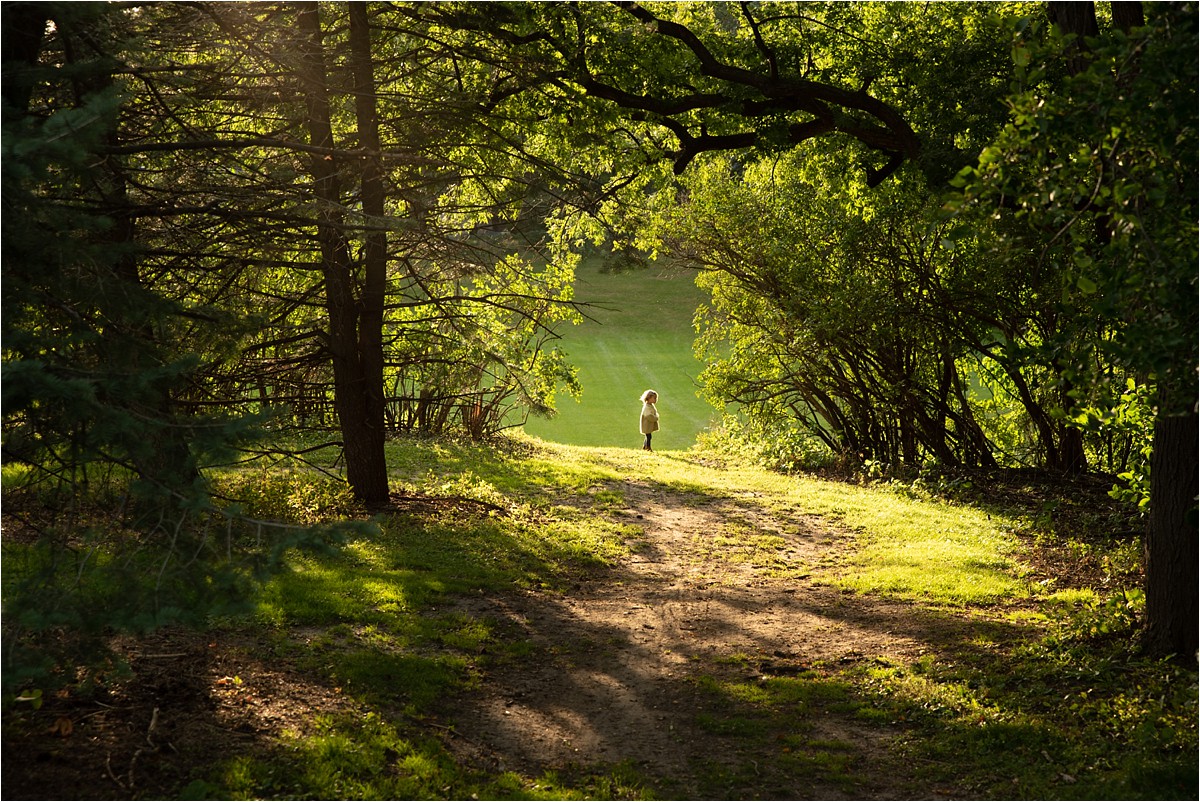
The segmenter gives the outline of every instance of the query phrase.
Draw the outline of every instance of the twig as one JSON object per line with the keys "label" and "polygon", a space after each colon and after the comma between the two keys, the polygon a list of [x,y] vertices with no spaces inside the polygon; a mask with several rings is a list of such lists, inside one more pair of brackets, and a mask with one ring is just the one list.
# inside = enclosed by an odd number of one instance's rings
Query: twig
{"label": "twig", "polygon": [[[158,723],[160,709],[156,706],[153,710],[151,719],[146,736],[146,741],[149,747],[141,747],[135,752],[131,761],[128,773],[128,788],[133,790],[134,784],[134,771],[136,763],[141,754],[148,751],[154,753],[160,749],[154,742],[152,737]],[[126,788],[123,784],[121,788]]]}
{"label": "twig", "polygon": [[117,708],[105,706],[105,709],[97,710],[83,715],[79,717],[78,721],[81,722],[95,716],[107,713]]}
{"label": "twig", "polygon": [[106,758],[106,769],[111,779],[123,790],[127,790],[125,784],[116,775],[113,771],[111,766],[112,756],[111,751]]}

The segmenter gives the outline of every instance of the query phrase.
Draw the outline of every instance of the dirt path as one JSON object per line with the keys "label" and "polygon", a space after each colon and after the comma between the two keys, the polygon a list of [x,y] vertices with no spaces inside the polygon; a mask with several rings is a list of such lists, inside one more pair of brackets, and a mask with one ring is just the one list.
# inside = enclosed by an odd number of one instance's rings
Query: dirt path
{"label": "dirt path", "polygon": [[[612,515],[640,532],[620,564],[582,578],[566,592],[518,592],[453,598],[428,614],[460,613],[495,623],[504,645],[477,660],[478,681],[432,706],[422,718],[462,763],[491,772],[510,770],[535,779],[552,770],[568,775],[575,769],[630,765],[659,798],[887,799],[963,797],[953,789],[932,788],[894,747],[907,731],[882,719],[868,722],[835,705],[797,702],[766,736],[736,731],[743,710],[720,695],[722,683],[752,688],[767,677],[812,676],[860,663],[908,664],[927,650],[942,654],[971,648],[980,620],[847,593],[807,578],[849,546],[851,538],[818,519],[773,510],[755,496],[717,499],[671,491],[647,482],[629,481],[617,486],[627,505]],[[36,727],[4,747],[5,798],[99,799],[170,798],[209,767],[239,751],[273,747],[284,732],[308,733],[319,715],[355,714],[352,698],[278,660],[254,633],[166,631],[125,644],[132,678],[97,694],[49,699]],[[830,755],[840,763],[831,770],[811,764]]]}
{"label": "dirt path", "polygon": [[[911,660],[935,643],[962,635],[954,619],[915,616],[912,606],[871,600],[795,577],[834,551],[843,538],[813,519],[779,521],[749,499],[700,503],[636,481],[621,486],[627,505],[620,518],[642,525],[645,533],[632,554],[610,573],[589,579],[565,595],[535,593],[463,600],[457,611],[498,621],[534,644],[536,659],[488,663],[477,690],[456,699],[444,713],[457,736],[451,742],[461,758],[532,775],[573,764],[631,762],[650,776],[672,780],[671,794],[688,799],[706,765],[755,761],[737,753],[738,742],[697,726],[697,715],[707,703],[694,678],[717,671],[787,675],[820,661]],[[903,779],[886,747],[898,733],[828,713],[810,723],[809,737],[851,744],[860,767],[858,787],[780,787],[787,777],[772,777],[761,790],[777,798],[904,798]],[[744,540],[767,535],[773,549],[746,552],[714,547],[733,522]]]}

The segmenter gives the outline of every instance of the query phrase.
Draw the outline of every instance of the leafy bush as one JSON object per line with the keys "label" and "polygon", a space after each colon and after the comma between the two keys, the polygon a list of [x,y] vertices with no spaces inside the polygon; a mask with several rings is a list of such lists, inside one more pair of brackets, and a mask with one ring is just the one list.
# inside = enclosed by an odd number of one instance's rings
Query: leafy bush
{"label": "leafy bush", "polygon": [[803,470],[816,470],[830,466],[837,458],[828,446],[799,425],[785,420],[765,422],[754,418],[748,419],[726,414],[720,425],[701,433],[697,439],[696,449],[713,453],[731,459],[784,472],[793,472]]}
{"label": "leafy bush", "polygon": [[1106,395],[1076,411],[1073,422],[1091,436],[1096,445],[1095,461],[1117,473],[1118,482],[1109,493],[1114,499],[1131,504],[1145,513],[1150,503],[1150,470],[1155,410],[1154,403],[1155,388],[1153,384],[1139,384],[1132,378],[1128,378],[1120,394]]}
{"label": "leafy bush", "polygon": [[347,516],[356,511],[356,505],[349,487],[344,481],[331,477],[291,470],[264,470],[231,474],[221,478],[218,486],[221,494],[235,500],[239,511],[252,518],[277,520],[297,524],[313,524],[327,520],[332,516]]}

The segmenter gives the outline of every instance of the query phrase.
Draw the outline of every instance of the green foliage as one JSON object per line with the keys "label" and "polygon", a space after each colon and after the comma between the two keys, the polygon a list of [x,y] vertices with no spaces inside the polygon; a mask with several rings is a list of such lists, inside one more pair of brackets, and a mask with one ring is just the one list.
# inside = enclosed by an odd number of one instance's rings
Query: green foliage
{"label": "green foliage", "polygon": [[[1117,398],[1100,398],[1087,405],[1080,405],[1073,421],[1098,442],[1093,462],[1117,473],[1118,482],[1111,492],[1112,496],[1145,512],[1150,502],[1150,469],[1155,411],[1154,403],[1155,389],[1152,385],[1140,384],[1130,378]],[[1097,394],[1113,389],[1106,384],[1098,388]]]}
{"label": "green foliage", "polygon": [[[1010,121],[974,167],[963,170],[956,182],[965,191],[961,203],[975,204],[981,217],[1009,207],[1017,224],[1005,241],[1006,255],[1030,251],[1061,275],[1056,302],[1074,322],[1048,344],[1052,357],[1070,365],[1072,373],[1100,398],[1118,396],[1125,379],[1104,369],[1114,362],[1141,376],[1155,376],[1168,410],[1188,410],[1194,399],[1194,369],[1197,362],[1195,285],[1197,169],[1189,154],[1196,151],[1195,7],[1169,4],[1152,10],[1146,26],[1129,34],[1113,30],[1089,45],[1086,69],[1066,79],[1055,71],[1073,44],[1054,29],[1044,40],[1036,27],[1019,30],[1015,42],[1020,64],[1009,105]],[[1098,323],[1101,337],[1074,344],[1063,338]]]}
{"label": "green foliage", "polygon": [[432,266],[433,277],[419,280],[422,291],[454,299],[438,303],[440,312],[431,316],[427,303],[416,303],[392,316],[387,324],[404,328],[404,337],[389,349],[388,360],[401,367],[385,374],[385,382],[395,398],[389,410],[392,429],[435,435],[460,430],[479,440],[530,416],[553,417],[560,386],[576,397],[580,391],[575,369],[567,362],[565,352],[553,342],[562,323],[578,324],[582,319],[570,302],[573,294],[574,258],[536,270],[530,263],[510,255],[465,279],[437,277],[447,272],[441,264]]}
{"label": "green foliage", "polygon": [[[330,329],[339,301],[326,296],[326,268],[316,234],[319,214],[311,198],[313,163],[300,144],[308,141],[304,85],[297,61],[294,7],[272,13],[239,3],[205,7],[176,5],[135,12],[113,8],[110,18],[133,38],[104,44],[112,62],[136,64],[142,78],[124,84],[120,110],[104,134],[123,151],[119,165],[129,203],[141,210],[128,245],[137,249],[137,270],[148,290],[192,314],[165,327],[161,337],[180,341],[199,359],[188,367],[188,385],[172,389],[192,409],[225,409],[272,415],[275,427],[336,427]],[[578,317],[570,301],[573,257],[542,242],[541,216],[553,205],[528,141],[538,135],[480,111],[495,76],[464,53],[433,55],[417,69],[406,69],[413,48],[429,48],[442,34],[399,7],[371,17],[389,33],[372,39],[373,101],[382,118],[384,216],[364,216],[354,184],[361,178],[358,120],[352,111],[344,8],[325,4],[319,11],[328,32],[321,55],[328,67],[332,133],[340,171],[336,225],[355,317],[365,270],[359,255],[373,238],[385,238],[388,256],[382,288],[383,320],[355,322],[354,350],[380,337],[385,374],[380,387],[359,389],[385,396],[391,431],[462,432],[481,438],[527,416],[552,413],[557,387],[575,387],[573,372],[554,342],[557,329]],[[439,65],[457,64],[448,74]]]}
{"label": "green foliage", "polygon": [[970,360],[993,348],[992,323],[979,310],[995,308],[987,299],[1001,279],[966,246],[948,250],[943,244],[951,229],[932,223],[938,209],[916,182],[876,188],[868,201],[863,187],[846,178],[846,156],[813,147],[749,165],[717,159],[696,167],[687,180],[689,203],[668,214],[662,232],[665,247],[700,270],[700,282],[712,299],[697,315],[698,353],[709,366],[700,378],[706,395],[714,404],[733,403],[763,432],[802,428],[838,456],[915,465],[931,459],[947,464],[989,464],[995,458],[967,394]]}
{"label": "green foliage", "polygon": [[308,526],[294,526],[246,517],[244,509],[215,507],[207,502],[176,506],[156,506],[124,519],[94,497],[74,493],[71,503],[88,507],[56,514],[38,495],[39,487],[6,490],[6,503],[16,509],[24,527],[38,527],[37,538],[6,540],[4,547],[3,597],[7,613],[5,619],[4,696],[33,683],[44,689],[75,681],[76,669],[84,676],[108,670],[111,663],[108,639],[117,632],[144,634],[169,625],[205,627],[213,617],[244,616],[254,609],[252,598],[263,582],[283,567],[286,556],[294,551],[329,552],[354,527],[330,523],[329,510],[310,511]]}
{"label": "green foliage", "polygon": [[[297,77],[291,23],[245,6],[126,8],[47,3],[42,68],[6,63],[5,78],[33,76],[29,109],[4,109],[4,461],[28,469],[26,497],[43,535],[33,547],[15,546],[4,590],[15,637],[64,632],[94,640],[108,627],[139,631],[171,621],[199,622],[234,611],[266,570],[293,544],[324,544],[330,517],[353,512],[343,488],[302,475],[227,478],[220,489],[240,502],[224,508],[211,502],[204,466],[231,460],[230,444],[244,444],[247,425],[239,411],[272,416],[273,426],[331,423],[326,323],[331,310],[320,303],[313,211],[296,142],[303,141],[303,95],[276,86],[280,74]],[[394,218],[380,222],[349,212],[346,246],[359,249],[371,230],[386,227],[395,259],[389,280],[389,362],[393,428],[456,429],[481,437],[509,424],[513,408],[548,413],[558,384],[573,386],[573,374],[553,342],[555,326],[577,317],[570,303],[573,262],[567,255],[534,263],[509,255],[518,249],[509,229],[498,242],[474,234],[501,208],[514,226],[527,193],[512,185],[512,151],[464,145],[470,115],[441,116],[392,107],[392,133],[414,154],[435,146],[432,120],[439,120],[438,156],[395,160],[391,181]],[[489,78],[461,70],[452,82],[433,70],[398,76],[379,58],[381,96],[423,98],[435,105],[479,89]],[[339,142],[357,130],[340,106],[332,120]],[[379,48],[402,55],[406,39],[396,34]],[[345,56],[330,36],[331,65]],[[124,83],[133,63],[143,78]]]}
{"label": "green foliage", "polygon": [[[252,597],[260,624],[319,629],[297,662],[381,713],[324,721],[281,758],[242,754],[188,794],[219,796],[645,795],[640,777],[625,765],[569,777],[477,776],[407,730],[442,695],[463,689],[486,652],[517,660],[536,651],[486,621],[427,613],[446,594],[524,587],[555,592],[578,573],[613,564],[637,532],[609,516],[629,478],[706,497],[760,492],[779,515],[799,508],[841,524],[858,550],[826,561],[819,579],[848,589],[962,611],[1039,598],[1025,581],[1012,520],[927,499],[929,485],[886,483],[894,467],[1042,461],[1079,429],[1093,460],[1122,475],[1118,496],[1145,505],[1150,416],[1193,409],[1196,356],[1196,16],[1193,4],[1157,7],[1146,29],[1091,41],[1085,70],[1062,74],[1068,42],[1038,29],[1027,5],[812,4],[737,8],[715,3],[657,5],[663,24],[642,24],[633,5],[441,3],[374,7],[376,100],[385,125],[385,219],[368,218],[353,187],[365,154],[351,107],[343,6],[322,4],[335,148],[308,150],[293,9],[258,6],[53,4],[29,109],[4,108],[3,230],[5,702],[34,709],[55,684],[103,668],[110,635],[237,614]],[[1141,611],[1136,597],[1066,589],[1049,597],[1066,616],[1026,650],[992,648],[988,633],[910,665],[816,666],[795,677],[715,678],[700,688],[726,705],[703,713],[708,730],[778,751],[779,766],[836,782],[851,774],[844,742],[803,733],[812,710],[920,729],[931,770],[953,764],[979,796],[1174,795],[1195,761],[1195,674],[1133,658],[1125,645]],[[702,459],[524,445],[499,456],[443,443],[391,447],[392,488],[413,508],[349,528],[329,522],[357,512],[340,482],[300,472],[205,474],[245,432],[243,419],[201,416],[202,408],[273,413],[275,426],[331,426],[330,306],[319,300],[333,276],[358,287],[367,241],[386,235],[385,317],[355,334],[383,336],[391,428],[486,436],[526,415],[552,412],[558,387],[578,388],[556,330],[577,320],[573,250],[598,242],[624,253],[669,254],[706,269],[700,345],[709,397],[742,406],[742,421],[706,439],[729,466],[746,457],[791,471],[843,457],[860,463],[871,487],[836,486],[733,467],[721,475]],[[880,168],[876,111],[783,106],[815,85],[882,102],[926,138],[916,166],[871,191],[860,177]],[[645,334],[618,381],[586,380],[632,400],[683,350]],[[734,559],[771,561],[779,541],[731,524],[714,541]],[[321,263],[317,218],[333,206],[345,277]],[[755,787],[757,763],[716,768],[712,788]],[[329,203],[313,203],[314,160],[347,182]],[[944,217],[929,188],[970,160]],[[714,58],[662,33],[685,24]],[[814,121],[842,137],[794,144]],[[1129,549],[1112,549],[1113,577],[1131,576]],[[698,141],[735,152],[728,158],[693,159]],[[654,109],[664,99],[702,99],[682,114]],[[741,74],[791,90],[766,99]],[[635,307],[649,327],[667,292]],[[239,502],[214,504],[214,488]]]}
{"label": "green foliage", "polygon": [[[999,464],[1006,467],[1017,467],[1045,464],[1046,456],[1039,435],[1029,413],[1029,408],[1020,397],[1021,389],[1011,375],[987,356],[982,354],[966,361],[964,368],[970,379],[969,397],[973,411],[981,429],[994,448]],[[1046,372],[1028,364],[1023,355],[1016,358],[1021,365],[1017,375],[1030,375],[1037,384],[1044,386],[1052,381]],[[1042,393],[1045,405],[1052,408],[1056,405]],[[1008,349],[1010,354],[1026,351],[1020,346]]]}
{"label": "green foliage", "polygon": [[223,497],[237,499],[238,509],[234,512],[240,512],[251,518],[273,520],[296,524],[310,525],[326,521],[331,517],[351,516],[359,511],[345,482],[332,476],[291,468],[262,468],[256,471],[248,470],[218,475],[214,489]]}
{"label": "green foliage", "polygon": [[[698,353],[710,365],[702,378],[706,396],[716,404],[733,403],[759,427],[799,425],[839,456],[891,465],[1029,463],[1052,460],[1065,427],[1049,423],[1049,411],[1061,404],[1061,376],[1034,346],[1056,323],[1039,302],[1041,276],[1027,270],[1001,271],[987,253],[991,222],[944,223],[931,175],[947,175],[991,139],[1004,122],[1003,99],[1011,69],[1003,25],[1028,11],[1016,4],[948,11],[893,4],[838,4],[806,7],[790,37],[774,18],[769,33],[793,48],[801,31],[810,72],[824,80],[866,86],[928,134],[919,175],[906,171],[871,189],[859,177],[865,154],[852,144],[822,140],[777,150],[695,160],[685,175],[659,193],[637,221],[645,245],[699,268],[712,301],[698,314]],[[1026,424],[1010,427],[1010,406],[975,392],[986,373],[994,373]],[[733,39],[705,29],[731,56]],[[998,446],[990,434],[1008,438]]]}
{"label": "green foliage", "polygon": [[[22,467],[20,487],[6,487],[4,695],[28,681],[62,683],[79,663],[85,673],[104,666],[106,637],[114,631],[146,632],[170,623],[197,623],[244,608],[253,583],[278,560],[281,547],[325,541],[325,530],[249,538],[246,522],[212,503],[200,464],[228,457],[231,444],[245,435],[246,420],[182,414],[175,400],[200,360],[180,333],[186,317],[231,325],[143,280],[127,195],[127,179],[116,159],[99,154],[110,145],[124,99],[103,52],[124,37],[120,12],[107,7],[48,4],[46,15],[57,23],[45,48],[58,48],[65,61],[47,56],[29,108],[5,108],[3,147],[3,457],[6,467]],[[65,40],[83,26],[95,35],[88,58],[76,59]],[[13,524],[25,535],[7,537]]]}
{"label": "green foliage", "polygon": [[56,200],[54,196],[87,184],[86,162],[114,119],[119,96],[112,90],[89,98],[80,108],[59,111],[40,123],[16,113],[5,114],[4,159],[4,265],[3,364],[4,458],[64,473],[86,470],[88,463],[123,463],[140,470],[148,482],[188,481],[186,463],[161,472],[149,470],[175,421],[161,413],[164,388],[174,385],[193,362],[156,338],[155,331],[176,309],[165,299],[122,274],[121,260],[133,243],[107,241],[114,221]]}
{"label": "green foliage", "polygon": [[726,413],[719,425],[702,432],[697,439],[696,448],[706,453],[719,454],[737,462],[744,462],[787,473],[802,471],[815,471],[835,463],[835,455],[826,444],[787,418],[764,419],[757,417],[747,420]]}

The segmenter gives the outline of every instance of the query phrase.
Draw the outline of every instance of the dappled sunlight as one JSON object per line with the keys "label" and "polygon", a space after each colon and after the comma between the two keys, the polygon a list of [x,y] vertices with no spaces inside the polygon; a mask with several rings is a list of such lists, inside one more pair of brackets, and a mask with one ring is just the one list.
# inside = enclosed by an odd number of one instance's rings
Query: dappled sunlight
{"label": "dappled sunlight", "polygon": [[[768,513],[797,522],[816,519],[827,532],[849,533],[856,547],[839,558],[841,565],[820,574],[825,580],[856,590],[880,592],[956,605],[986,603],[1029,596],[1032,588],[1020,578],[1025,569],[1010,555],[1018,549],[1013,522],[1000,515],[942,501],[916,499],[889,491],[744,468],[723,469],[699,464],[680,455],[646,455],[630,449],[597,449],[538,444],[565,459],[627,471],[616,487],[629,487],[631,482],[664,492],[696,494],[694,500],[681,499],[680,508],[725,500],[756,511],[758,516]],[[708,541],[724,562],[755,559],[752,541],[760,535],[738,530],[735,517],[714,525],[714,533],[730,526],[723,542]],[[782,567],[782,575],[804,576],[825,557],[828,550],[810,550],[809,564]],[[759,539],[760,551],[769,551],[768,541]],[[759,553],[759,563],[775,562]]]}
{"label": "dappled sunlight", "polygon": [[[516,796],[601,796],[587,782],[658,797],[887,798],[960,795],[948,743],[972,750],[976,775],[994,772],[984,761],[1012,752],[1043,787],[1071,773],[1039,752],[1057,755],[1075,747],[1063,734],[1060,658],[1038,656],[1038,639],[1066,627],[1103,634],[1112,631],[1090,590],[1063,590],[1052,597],[1070,617],[1064,626],[1030,610],[1036,598],[1009,554],[1005,520],[962,507],[913,499],[885,490],[693,464],[688,455],[530,444],[521,459],[445,445],[469,478],[440,467],[440,484],[466,493],[516,487],[499,512],[480,505],[433,505],[424,515],[401,509],[379,518],[379,530],[329,555],[295,554],[259,596],[260,656],[243,652],[205,674],[205,684],[221,712],[214,726],[243,733],[264,751],[222,763],[224,788],[259,797],[273,787],[357,789],[364,796],[425,797],[449,786],[469,796],[482,776],[494,793]],[[1164,709],[1184,728],[1174,702],[1131,688],[1126,726],[1139,734]],[[1024,643],[1030,643],[1020,678],[1009,667]],[[1023,677],[1032,671],[1046,690],[1025,690]],[[927,741],[920,764],[905,758]],[[1148,750],[1171,735],[1147,735]],[[1103,709],[1104,698],[1071,703]],[[298,679],[284,690],[284,668]],[[277,766],[292,766],[285,782]]]}
{"label": "dappled sunlight", "polygon": [[[658,777],[687,777],[706,761],[741,761],[710,741],[732,725],[739,734],[782,724],[728,723],[729,718],[705,713],[714,693],[733,702],[802,716],[811,708],[820,712],[824,747],[789,746],[797,762],[812,762],[794,783],[834,783],[834,753],[863,756],[854,733],[866,725],[850,720],[833,727],[833,719],[866,702],[851,699],[846,684],[825,675],[822,666],[915,662],[929,652],[951,649],[967,655],[1013,628],[953,611],[929,610],[877,596],[864,596],[799,578],[833,541],[843,549],[853,535],[828,533],[806,519],[796,522],[748,502],[718,495],[689,501],[670,487],[635,478],[620,483],[627,506],[616,511],[621,520],[636,520],[642,529],[628,556],[611,570],[594,576],[567,595],[527,594],[463,598],[455,608],[465,614],[492,621],[529,644],[536,658],[513,672],[502,663],[486,670],[486,682],[459,700],[448,700],[442,714],[480,743],[454,745],[465,757],[483,750],[504,766],[531,773],[582,758],[603,763],[632,758]],[[702,673],[724,664],[734,675],[710,685]],[[769,786],[785,796],[801,792],[778,775]],[[772,577],[772,560],[784,563],[784,578]],[[730,560],[740,546],[747,553]]]}
{"label": "dappled sunlight", "polygon": [[343,548],[343,553],[348,557],[358,561],[364,566],[374,569],[382,569],[387,567],[389,562],[389,553],[382,544],[369,540],[360,540],[346,544]]}
{"label": "dappled sunlight", "polygon": [[408,569],[383,570],[367,567],[352,568],[340,563],[308,561],[275,578],[265,587],[258,600],[259,617],[278,623],[335,623],[341,621],[372,621],[385,624],[388,616],[416,609],[432,595],[441,593],[446,589],[442,581],[421,571]]}

